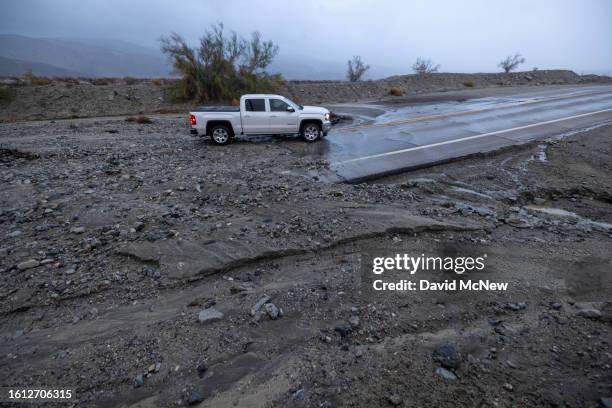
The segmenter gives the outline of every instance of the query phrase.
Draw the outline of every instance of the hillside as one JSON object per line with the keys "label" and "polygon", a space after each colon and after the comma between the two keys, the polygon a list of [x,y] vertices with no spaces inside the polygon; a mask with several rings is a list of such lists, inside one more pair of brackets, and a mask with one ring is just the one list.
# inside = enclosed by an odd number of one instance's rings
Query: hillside
{"label": "hillside", "polygon": [[8,71],[10,67],[29,69],[41,75],[54,75],[58,69],[79,73],[83,76],[98,77],[121,77],[125,76],[146,77],[168,77],[171,69],[165,57],[155,50],[150,50],[143,47],[124,42],[107,42],[92,40],[88,42],[67,39],[33,38],[23,36],[2,34],[0,38],[0,57],[10,60],[20,60],[22,64],[14,64],[4,60],[0,61],[0,72]]}

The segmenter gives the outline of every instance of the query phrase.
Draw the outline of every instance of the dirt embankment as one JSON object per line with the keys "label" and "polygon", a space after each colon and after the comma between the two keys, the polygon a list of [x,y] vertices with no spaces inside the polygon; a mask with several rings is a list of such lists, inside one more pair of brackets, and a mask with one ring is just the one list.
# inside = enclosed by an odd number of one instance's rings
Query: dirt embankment
{"label": "dirt embankment", "polygon": [[356,100],[375,99],[390,97],[392,92],[397,96],[409,94],[453,90],[469,88],[480,88],[506,86],[575,84],[595,81],[601,78],[596,76],[585,78],[571,71],[565,70],[543,70],[536,71],[509,73],[478,73],[474,74],[454,73],[437,73],[425,75],[406,75],[390,77],[382,80],[354,82],[338,81],[292,81],[288,83],[281,89],[281,93],[304,103],[352,102]]}
{"label": "dirt embankment", "polygon": [[[0,80],[0,85],[11,90],[0,99],[0,122],[85,117],[184,112],[191,107],[192,103],[179,104],[173,101],[169,91],[173,80],[163,79],[83,79],[65,78],[37,80],[35,85],[11,78]],[[276,91],[303,104],[323,104],[391,97],[391,90],[397,96],[428,92],[475,88],[511,86],[590,83],[612,81],[612,78],[593,75],[581,76],[571,71],[561,70],[518,72],[517,73],[465,74],[441,73],[426,75],[407,75],[390,77],[382,80],[356,82],[338,81],[289,81]]]}

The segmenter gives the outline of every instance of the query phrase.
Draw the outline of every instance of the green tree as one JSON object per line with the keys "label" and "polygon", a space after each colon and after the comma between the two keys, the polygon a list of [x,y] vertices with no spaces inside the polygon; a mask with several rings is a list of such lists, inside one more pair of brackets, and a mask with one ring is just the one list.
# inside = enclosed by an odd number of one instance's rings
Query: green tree
{"label": "green tree", "polygon": [[263,41],[260,33],[254,32],[250,40],[246,40],[233,31],[227,36],[224,30],[223,24],[219,23],[206,30],[201,38],[198,49],[191,48],[179,34],[175,33],[161,39],[161,49],[171,59],[175,72],[181,75],[181,79],[173,91],[176,98],[184,100],[197,100],[201,102],[212,101],[229,101],[239,97],[240,93],[263,92],[275,88],[282,80],[282,76],[268,74],[266,69],[278,53],[278,47],[271,41]]}

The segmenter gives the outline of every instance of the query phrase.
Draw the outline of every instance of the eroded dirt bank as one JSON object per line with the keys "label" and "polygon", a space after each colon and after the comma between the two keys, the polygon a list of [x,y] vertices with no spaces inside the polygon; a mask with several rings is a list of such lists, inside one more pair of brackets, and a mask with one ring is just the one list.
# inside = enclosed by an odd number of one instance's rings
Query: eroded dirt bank
{"label": "eroded dirt bank", "polygon": [[[557,140],[436,167],[359,185],[327,184],[312,176],[326,167],[323,144],[307,145],[298,140],[258,138],[220,148],[189,136],[183,118],[167,117],[146,125],[109,120],[1,125],[0,272],[0,382],[2,386],[47,385],[76,386],[77,406],[182,406],[200,401],[200,406],[357,407],[384,406],[598,406],[600,398],[610,396],[611,369],[612,308],[610,304],[612,237],[611,157],[612,125]],[[361,282],[361,257],[366,253],[444,254],[450,250],[487,255],[487,279],[510,283],[507,292],[462,292],[370,293]]]}

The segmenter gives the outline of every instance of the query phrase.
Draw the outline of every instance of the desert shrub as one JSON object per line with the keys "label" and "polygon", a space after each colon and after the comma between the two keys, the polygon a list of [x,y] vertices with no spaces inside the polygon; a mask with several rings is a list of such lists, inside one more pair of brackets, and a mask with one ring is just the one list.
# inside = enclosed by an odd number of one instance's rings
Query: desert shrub
{"label": "desert shrub", "polygon": [[163,79],[157,78],[156,78],[152,80],[152,83],[157,86],[159,86],[163,85]]}
{"label": "desert shrub", "polygon": [[362,60],[360,56],[353,56],[352,60],[348,60],[347,67],[348,65],[347,72],[347,79],[351,82],[355,82],[360,81],[367,70],[369,70],[370,66],[365,64]]}
{"label": "desert shrub", "polygon": [[126,122],[129,122],[141,124],[149,124],[153,123],[151,119],[146,116],[140,115],[141,116],[132,117],[125,118]]}
{"label": "desert shrub", "polygon": [[181,80],[176,82],[169,93],[176,100],[196,100],[200,102],[224,100],[230,101],[244,93],[254,93],[270,91],[277,87],[282,79],[280,75],[270,75],[266,69],[278,53],[278,47],[271,41],[264,41],[258,32],[253,33],[250,40],[246,40],[232,31],[227,37],[221,22],[206,30],[197,49],[191,48],[179,34],[173,33],[168,37],[161,40],[162,51],[169,56],[173,64],[175,72],[181,75]]}
{"label": "desert shrub", "polygon": [[509,56],[500,62],[498,66],[503,69],[505,73],[508,73],[514,70],[521,64],[525,63],[526,60],[518,53],[513,56]]}
{"label": "desert shrub", "polygon": [[52,83],[52,80],[48,78],[35,76],[29,69],[24,75],[23,75],[25,79],[29,81],[31,85],[38,86],[44,86],[48,85]]}
{"label": "desert shrub", "polygon": [[474,87],[475,85],[475,81],[470,79],[469,80],[465,80],[463,83],[464,86],[467,87]]}
{"label": "desert shrub", "polygon": [[430,74],[437,72],[440,66],[439,64],[435,64],[430,60],[426,60],[419,57],[413,65],[412,68],[414,72],[420,75]]}
{"label": "desert shrub", "polygon": [[77,85],[79,84],[79,80],[77,78],[71,77],[54,77],[53,80],[57,82],[61,82],[70,85]]}
{"label": "desert shrub", "polygon": [[125,84],[129,85],[133,85],[137,83],[139,81],[135,78],[131,77],[124,77],[124,80]]}
{"label": "desert shrub", "polygon": [[15,91],[12,87],[6,86],[0,86],[0,102],[3,103],[7,103],[13,100],[15,96]]}
{"label": "desert shrub", "polygon": [[98,86],[102,86],[111,84],[111,80],[110,80],[107,78],[96,78],[91,81],[92,84]]}
{"label": "desert shrub", "polygon": [[394,87],[393,87],[389,89],[389,95],[396,96],[402,96],[403,94],[402,90],[398,88]]}

